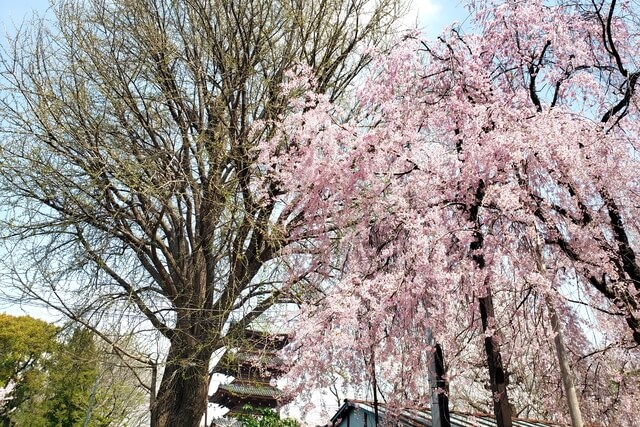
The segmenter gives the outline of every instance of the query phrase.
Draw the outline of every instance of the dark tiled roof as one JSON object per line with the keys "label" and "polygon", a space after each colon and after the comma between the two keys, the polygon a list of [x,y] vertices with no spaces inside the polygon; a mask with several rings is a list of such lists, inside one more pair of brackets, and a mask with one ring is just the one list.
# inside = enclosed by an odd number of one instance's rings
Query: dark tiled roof
{"label": "dark tiled roof", "polygon": [[273,398],[277,398],[280,394],[279,390],[277,388],[270,386],[263,386],[243,384],[231,383],[232,384],[220,385],[219,390],[227,392],[237,396],[256,396]]}
{"label": "dark tiled roof", "polygon": [[[471,414],[452,411],[450,414],[451,420],[451,427],[497,427],[497,423],[491,414]],[[413,427],[431,426],[431,413],[429,409],[424,410],[412,409],[403,409],[397,416],[400,426]],[[331,424],[334,425],[345,415],[352,409],[360,408],[371,413],[375,412],[373,404],[369,402],[349,400],[345,400],[345,403],[331,419]],[[547,422],[523,419],[513,419],[513,427],[556,427],[562,425]],[[380,415],[384,417],[386,410],[385,406],[379,405],[378,407]]]}

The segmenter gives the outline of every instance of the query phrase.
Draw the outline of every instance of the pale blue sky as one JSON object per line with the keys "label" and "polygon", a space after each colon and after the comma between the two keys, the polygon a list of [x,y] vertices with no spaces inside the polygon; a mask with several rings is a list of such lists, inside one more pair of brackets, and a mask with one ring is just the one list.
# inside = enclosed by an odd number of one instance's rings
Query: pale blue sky
{"label": "pale blue sky", "polygon": [[[407,14],[404,20],[407,25],[411,25],[415,24],[417,15],[419,22],[419,27],[426,29],[426,32],[431,36],[439,34],[444,27],[455,21],[461,22],[465,20],[468,14],[461,5],[461,0],[413,0],[413,5],[411,13]],[[50,6],[50,0],[0,0],[0,26],[2,32],[7,31],[11,34],[13,28],[18,25],[26,18],[30,18],[35,10],[40,15],[44,14]]]}
{"label": "pale blue sky", "polygon": [[0,0],[0,21],[4,27],[10,30],[14,23],[18,25],[26,18],[30,18],[33,11],[43,14],[49,7],[49,0]]}
{"label": "pale blue sky", "polygon": [[463,0],[412,0],[412,10],[405,19],[406,23],[414,24],[416,21],[416,13],[418,18],[418,27],[423,30],[432,37],[441,33],[443,29],[451,24],[455,21],[462,23],[467,21],[468,13],[463,6]]}

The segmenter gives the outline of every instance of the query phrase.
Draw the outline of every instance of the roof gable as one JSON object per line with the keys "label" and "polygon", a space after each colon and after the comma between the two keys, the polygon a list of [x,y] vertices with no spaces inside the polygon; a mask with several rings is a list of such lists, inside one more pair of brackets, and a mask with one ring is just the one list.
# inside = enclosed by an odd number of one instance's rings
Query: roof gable
{"label": "roof gable", "polygon": [[[404,409],[397,413],[392,414],[384,404],[378,404],[378,410],[381,418],[385,418],[388,412],[392,417],[397,419],[396,425],[410,427],[431,427],[431,413],[428,408],[423,410],[413,409]],[[451,427],[497,427],[497,423],[491,414],[474,414],[451,411],[450,415],[451,419]],[[354,410],[361,410],[369,414],[373,415],[375,410],[371,402],[346,399],[342,406],[331,419],[331,426],[339,426],[343,420],[346,420]],[[561,424],[525,419],[513,419],[513,427],[554,427],[561,426]],[[367,427],[373,427],[376,423],[369,421]],[[350,424],[350,427],[361,427],[363,426]],[[371,419],[371,417],[364,417],[363,419]]]}

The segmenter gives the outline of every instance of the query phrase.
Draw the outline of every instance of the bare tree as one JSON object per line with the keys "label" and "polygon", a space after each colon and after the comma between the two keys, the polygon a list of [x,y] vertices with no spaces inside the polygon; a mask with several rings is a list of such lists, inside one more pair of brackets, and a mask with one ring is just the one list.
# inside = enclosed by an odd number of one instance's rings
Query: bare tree
{"label": "bare tree", "polygon": [[336,100],[369,61],[359,51],[360,46],[380,44],[399,13],[397,0],[275,0],[67,0],[56,6],[54,23],[39,22],[20,31],[2,57],[2,194],[3,200],[2,227],[13,251],[6,259],[10,277],[27,297],[39,299],[95,330],[114,321],[140,328],[151,326],[169,342],[162,379],[156,396],[152,385],[151,421],[154,426],[198,426],[206,407],[210,357],[236,331],[241,330],[275,304],[288,298],[288,291],[268,272],[277,271],[278,249],[291,243],[295,217],[282,213],[277,183],[262,179],[254,148],[273,131],[269,122],[287,113],[287,99],[282,87],[288,71],[299,64],[312,67],[318,78],[318,89]]}

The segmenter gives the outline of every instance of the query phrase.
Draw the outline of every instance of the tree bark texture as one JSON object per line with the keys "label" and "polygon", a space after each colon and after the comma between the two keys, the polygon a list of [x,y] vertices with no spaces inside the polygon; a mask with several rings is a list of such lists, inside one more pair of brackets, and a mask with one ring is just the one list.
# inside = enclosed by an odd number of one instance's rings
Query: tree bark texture
{"label": "tree bark texture", "polygon": [[[498,427],[512,427],[512,412],[508,397],[507,389],[508,381],[507,375],[503,366],[500,351],[500,346],[493,334],[484,337],[485,349],[490,377],[491,390],[493,395],[494,411]],[[481,319],[483,330],[487,333],[491,327],[491,319],[495,318],[492,298],[490,288],[487,288],[488,295],[479,299]]]}
{"label": "tree bark texture", "polygon": [[199,342],[195,338],[180,334],[183,336],[172,341],[163,375],[151,413],[151,427],[198,426],[207,407],[209,376],[209,365],[210,357],[215,347],[205,341]]}
{"label": "tree bark texture", "polygon": [[446,373],[444,360],[444,356],[441,345],[436,342],[433,354],[432,365],[429,371],[431,376],[429,380],[431,384],[431,407],[432,427],[451,427],[448,393],[448,383],[445,376]]}
{"label": "tree bark texture", "polygon": [[[486,295],[478,298],[482,325],[482,329],[485,335],[484,341],[491,388],[494,405],[494,413],[498,427],[512,427],[512,413],[507,391],[508,379],[502,362],[498,337],[495,325],[495,315],[491,290],[490,275],[485,283]],[[483,253],[484,239],[479,223],[479,213],[486,191],[486,183],[481,179],[478,183],[475,194],[475,202],[470,208],[470,219],[476,226],[474,241],[470,244],[471,256],[479,270],[485,269],[486,265]]]}

